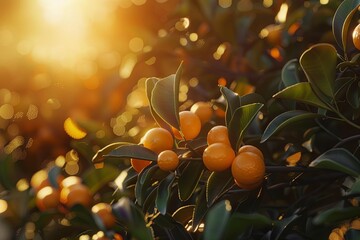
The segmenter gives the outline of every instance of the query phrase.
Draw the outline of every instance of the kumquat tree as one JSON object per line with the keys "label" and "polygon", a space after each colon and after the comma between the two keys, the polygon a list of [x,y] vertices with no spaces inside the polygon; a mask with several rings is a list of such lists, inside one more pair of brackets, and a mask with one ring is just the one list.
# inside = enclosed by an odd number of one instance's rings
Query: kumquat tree
{"label": "kumquat tree", "polygon": [[[20,113],[19,99],[30,99],[31,93],[21,89],[16,93],[4,88],[0,89],[0,191],[0,239],[71,239],[88,240],[125,239],[148,240],[163,239],[186,240],[196,239],[211,240],[235,239],[264,240],[301,240],[305,239],[360,240],[360,0],[299,1],[285,0],[188,0],[166,1],[115,0],[98,3],[92,11],[109,14],[119,8],[131,11],[128,17],[135,22],[124,33],[129,40],[128,49],[116,50],[125,56],[105,55],[98,56],[92,51],[86,57],[99,62],[95,67],[88,62],[75,70],[90,94],[77,92],[77,111],[67,95],[67,111],[54,97],[46,101],[47,106],[67,112],[48,118],[36,118],[37,114],[50,117],[49,109],[32,107],[26,114],[29,124]],[[61,128],[49,127],[34,138],[31,134],[34,129],[44,129],[45,122],[61,118]],[[46,90],[47,77],[36,75],[35,82]],[[46,64],[33,63],[26,71],[40,71]],[[61,78],[72,76],[53,70],[48,77]],[[0,45],[14,37],[0,31]],[[61,15],[56,4],[48,12],[53,17]],[[16,46],[21,54],[28,49],[28,41]],[[60,58],[76,62],[75,51]],[[33,56],[41,58],[46,53],[33,49]],[[101,21],[93,23],[107,33]],[[141,39],[133,34],[145,28]],[[106,10],[105,4],[111,4],[111,10]],[[136,12],[140,12],[141,17],[135,18]]]}

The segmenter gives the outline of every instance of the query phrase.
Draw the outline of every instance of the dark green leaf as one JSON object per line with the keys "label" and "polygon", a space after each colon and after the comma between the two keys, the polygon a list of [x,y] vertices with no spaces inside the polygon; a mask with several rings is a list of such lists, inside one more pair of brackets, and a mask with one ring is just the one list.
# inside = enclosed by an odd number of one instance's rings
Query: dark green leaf
{"label": "dark green leaf", "polygon": [[229,133],[229,137],[233,148],[237,150],[240,146],[245,132],[250,124],[254,119],[257,115],[260,110],[263,106],[263,104],[259,103],[252,103],[254,104],[250,104],[239,107],[234,113],[231,120],[230,121],[228,127]]}
{"label": "dark green leaf", "polygon": [[347,101],[351,106],[352,107],[356,109],[360,107],[360,91],[359,86],[357,81],[355,81],[351,83],[353,84],[349,84],[346,95]]}
{"label": "dark green leaf", "polygon": [[290,227],[301,217],[296,214],[289,217],[283,219],[275,223],[275,226],[271,234],[271,239],[277,240],[282,239],[283,234],[285,234],[289,227]]}
{"label": "dark green leaf", "polygon": [[[352,21],[353,17],[356,12],[358,12],[358,7],[360,3],[360,1],[356,0],[347,0],[347,2],[352,2],[353,9],[347,14],[346,18],[342,27],[342,39],[343,49],[346,56],[347,52],[348,49],[347,46],[347,42],[349,35],[349,31],[350,25]],[[349,6],[350,8],[350,5]]]}
{"label": "dark green leaf", "polygon": [[135,196],[138,204],[141,206],[146,198],[147,189],[150,187],[153,181],[153,178],[152,178],[156,171],[159,169],[157,165],[150,165],[141,171],[138,177],[135,187]]}
{"label": "dark green leaf", "polygon": [[192,218],[195,206],[196,205],[186,205],[177,209],[172,215],[173,219],[182,224],[183,225],[184,225],[188,224],[191,219]]}
{"label": "dark green leaf", "polygon": [[208,210],[208,208],[206,202],[206,191],[204,187],[197,196],[195,203],[195,206],[193,214],[192,223],[192,230],[197,230],[199,226],[203,220]]}
{"label": "dark green leaf", "polygon": [[360,213],[360,207],[354,207],[342,208],[336,207],[338,208],[331,208],[320,213],[313,219],[313,224],[318,225],[332,225],[338,223],[343,220],[350,219],[359,215]]}
{"label": "dark green leaf", "polygon": [[71,213],[72,213],[70,218],[69,219],[70,223],[73,225],[83,226],[96,228],[98,226],[97,225],[93,218],[91,211],[82,205],[81,204],[77,204],[70,208]]}
{"label": "dark green leaf", "polygon": [[180,78],[182,71],[182,65],[181,63],[176,73],[171,75],[156,82],[154,87],[152,91],[150,104],[157,114],[159,116],[168,124],[175,128],[179,129],[179,90]]}
{"label": "dark green leaf", "polygon": [[241,107],[240,106],[239,96],[235,93],[229,89],[225,87],[220,87],[220,91],[225,99],[226,101],[226,114],[225,119],[227,127],[228,126],[233,115],[237,108]]}
{"label": "dark green leaf", "polygon": [[175,179],[175,175],[174,173],[170,173],[166,178],[161,181],[157,190],[157,193],[155,205],[161,214],[165,215],[167,211],[167,206],[169,198],[171,194],[171,191],[172,185]]}
{"label": "dark green leaf", "polygon": [[[152,92],[156,83],[161,79],[155,78],[148,78],[145,84],[147,97],[149,102],[151,102],[152,96]],[[149,110],[150,108],[150,112],[156,122],[159,126],[168,130],[170,130],[171,129],[167,123],[158,115],[151,104],[150,103]]]}
{"label": "dark green leaf", "polygon": [[347,194],[351,195],[352,194],[359,194],[360,192],[360,179],[357,179],[353,184],[349,190],[348,190]]}
{"label": "dark green leaf", "polygon": [[113,150],[104,157],[123,158],[133,158],[146,160],[151,161],[157,161],[157,154],[150,150],[140,145],[134,145],[124,145],[117,148]]}
{"label": "dark green leaf", "polygon": [[122,142],[117,142],[110,144],[97,151],[97,152],[93,157],[92,159],[93,163],[100,163],[104,161],[104,155],[106,155],[108,154],[115,149],[121,146],[128,145],[132,145],[132,143]]}
{"label": "dark green leaf", "polygon": [[264,132],[261,139],[261,143],[265,142],[268,139],[273,135],[285,127],[297,122],[302,121],[306,119],[310,119],[315,118],[319,116],[318,114],[304,111],[300,110],[294,110],[292,111],[288,111],[281,114],[274,118],[268,125],[264,131]]}
{"label": "dark green leaf", "polygon": [[346,174],[350,175],[354,177],[358,177],[360,174],[360,164],[358,159],[352,154],[347,150],[342,148],[333,148],[324,153],[311,162],[309,166],[312,167],[327,169],[342,172]]}
{"label": "dark green leaf", "polygon": [[189,199],[195,190],[204,170],[204,166],[202,162],[200,161],[190,161],[186,166],[183,171],[179,179],[178,184],[178,192],[180,200],[185,201]]}
{"label": "dark green leaf", "polygon": [[295,100],[297,101],[306,103],[311,105],[329,110],[331,109],[319,99],[314,93],[309,82],[300,82],[302,83],[295,84],[288,87],[273,95],[274,98],[283,98]]}
{"label": "dark green leaf", "polygon": [[225,170],[227,171],[217,172],[212,172],[208,179],[206,187],[206,193],[207,205],[210,206],[220,197],[234,185],[234,182],[233,177],[230,170]]}
{"label": "dark green leaf", "polygon": [[167,215],[158,215],[154,220],[155,224],[159,226],[164,229],[168,237],[168,239],[185,240],[192,240],[192,238],[190,234],[186,231],[185,226],[174,220],[171,216]]}
{"label": "dark green leaf", "polygon": [[83,156],[86,160],[91,161],[94,155],[94,152],[90,144],[86,142],[71,141],[71,147]]}
{"label": "dark green leaf", "polygon": [[110,182],[116,179],[120,172],[120,170],[111,165],[105,165],[103,168],[99,169],[90,168],[84,173],[82,177],[84,182],[90,189],[91,193],[95,193],[104,186]]}
{"label": "dark green leaf", "polygon": [[345,239],[348,240],[356,240],[360,239],[360,230],[352,229],[351,228],[347,230],[345,234]]}
{"label": "dark green leaf", "polygon": [[129,168],[124,170],[120,172],[120,173],[117,177],[114,182],[120,191],[124,191],[128,186],[136,183],[138,175],[136,171],[131,167]]}
{"label": "dark green leaf", "polygon": [[16,181],[15,180],[15,168],[13,160],[11,156],[11,155],[4,154],[0,154],[0,182],[3,187],[9,190],[15,188]]}
{"label": "dark green leaf", "polygon": [[336,50],[332,45],[328,44],[316,44],[304,52],[300,58],[300,64],[304,71],[307,78],[311,85],[314,90],[319,90],[323,94],[329,97],[334,98],[334,89],[336,73],[337,58],[337,54]]}
{"label": "dark green leaf", "polygon": [[156,197],[157,191],[157,187],[158,186],[154,187],[151,186],[144,190],[146,190],[146,194],[144,195],[145,199],[142,204],[142,209],[144,213],[153,213],[154,211]]}
{"label": "dark green leaf", "polygon": [[231,213],[231,209],[232,209],[229,201],[227,200],[223,200],[212,207],[208,213],[205,222],[204,239],[211,240],[218,240],[222,239],[223,236],[222,236],[227,224],[229,218]]}
{"label": "dark green leaf", "polygon": [[245,233],[248,229],[260,229],[273,226],[272,225],[272,220],[267,217],[261,214],[257,213],[244,214],[242,213],[234,213],[230,218],[227,225],[224,236],[224,239],[234,239],[241,234]]}
{"label": "dark green leaf", "polygon": [[282,69],[282,81],[285,87],[288,87],[292,85],[296,84],[300,82],[299,71],[299,67],[300,67],[299,63],[297,59],[294,59],[287,62]]}
{"label": "dark green leaf", "polygon": [[335,13],[333,19],[332,25],[333,31],[336,41],[341,48],[344,48],[344,34],[347,33],[347,29],[344,25],[346,24],[346,20],[349,14],[355,9],[356,9],[360,2],[359,0],[345,0],[340,4]]}
{"label": "dark green leaf", "polygon": [[142,240],[150,240],[154,239],[153,235],[152,234],[152,230],[148,227],[146,222],[145,221],[145,217],[143,213],[134,203],[130,201],[130,209],[131,213],[132,221],[129,222],[129,228],[132,235],[135,239]]}

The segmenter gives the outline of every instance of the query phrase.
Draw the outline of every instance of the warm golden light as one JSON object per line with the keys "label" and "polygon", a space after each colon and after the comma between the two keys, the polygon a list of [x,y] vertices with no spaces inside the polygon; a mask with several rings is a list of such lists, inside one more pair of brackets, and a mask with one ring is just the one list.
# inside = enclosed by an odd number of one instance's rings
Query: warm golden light
{"label": "warm golden light", "polygon": [[275,19],[276,19],[276,21],[280,23],[284,23],[286,20],[288,9],[288,5],[287,3],[283,3],[281,6],[279,11]]}
{"label": "warm golden light", "polygon": [[0,199],[0,214],[4,213],[8,209],[8,205],[7,201],[6,201],[2,199]]}
{"label": "warm golden light", "polygon": [[67,134],[71,137],[75,139],[80,139],[84,138],[87,134],[84,130],[80,129],[80,128],[71,118],[67,118],[64,122],[64,129]]}

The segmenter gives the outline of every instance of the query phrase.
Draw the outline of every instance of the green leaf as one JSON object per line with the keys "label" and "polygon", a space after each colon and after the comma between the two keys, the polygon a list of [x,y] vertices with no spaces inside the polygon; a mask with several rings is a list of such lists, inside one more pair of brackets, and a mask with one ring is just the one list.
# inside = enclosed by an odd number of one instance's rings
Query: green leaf
{"label": "green leaf", "polygon": [[113,150],[104,157],[121,158],[133,158],[146,160],[151,161],[157,161],[157,154],[154,152],[140,145],[139,145],[133,144],[135,145],[124,145],[117,148]]}
{"label": "green leaf", "polygon": [[234,184],[234,182],[233,177],[230,170],[225,170],[227,171],[217,172],[212,172],[208,179],[206,186],[206,196],[207,206],[211,206],[215,201],[231,188]]}
{"label": "green leaf", "polygon": [[150,165],[141,171],[138,177],[135,187],[135,196],[138,203],[141,207],[146,197],[147,189],[152,185],[153,179],[154,178],[152,178],[156,171],[159,169],[157,165]]}
{"label": "green leaf", "polygon": [[208,208],[206,202],[206,191],[204,187],[197,196],[196,200],[195,201],[195,206],[192,219],[192,229],[193,231],[197,230],[202,221],[206,214],[208,210]]}
{"label": "green leaf", "polygon": [[133,220],[129,222],[129,228],[132,235],[135,239],[142,240],[153,240],[154,238],[152,234],[152,230],[148,227],[146,222],[145,221],[145,217],[143,213],[134,203],[130,201],[130,210],[132,219]]}
{"label": "green leaf", "polygon": [[115,149],[121,146],[128,145],[132,145],[132,143],[122,142],[116,142],[108,145],[97,151],[95,155],[94,155],[92,159],[93,163],[100,163],[104,161],[104,155],[106,155],[108,154]]}
{"label": "green leaf", "polygon": [[304,52],[300,58],[300,64],[304,71],[306,76],[312,87],[315,91],[319,90],[323,94],[329,97],[334,98],[334,89],[336,73],[337,58],[337,54],[336,50],[332,45],[328,44],[316,44]]}
{"label": "green leaf", "polygon": [[204,166],[202,162],[200,161],[190,161],[185,167],[183,171],[180,176],[178,183],[178,192],[180,200],[185,201],[189,199],[192,195],[195,190],[204,170]]}
{"label": "green leaf", "polygon": [[355,81],[350,84],[349,84],[346,95],[347,101],[351,106],[352,108],[357,109],[360,107],[360,97],[359,86],[357,81]]}
{"label": "green leaf", "polygon": [[318,225],[332,225],[338,223],[343,220],[350,219],[359,215],[360,213],[360,207],[352,207],[342,208],[336,207],[338,208],[332,208],[324,211],[318,214],[313,220],[313,224]]}
{"label": "green leaf", "polygon": [[306,103],[311,105],[329,110],[331,110],[328,106],[321,101],[314,93],[309,82],[300,82],[302,83],[295,84],[288,87],[287,87],[274,95],[272,96],[275,98],[283,98],[295,100],[297,101]]}
{"label": "green leaf", "polygon": [[83,156],[86,160],[91,161],[94,155],[94,151],[89,143],[85,142],[73,141],[71,141],[71,147]]}
{"label": "green leaf", "polygon": [[360,174],[360,163],[358,159],[352,154],[347,150],[342,148],[333,148],[324,153],[311,162],[309,166],[312,167],[327,169],[342,172],[346,174],[350,175],[354,177],[358,177]]}
{"label": "green leaf", "polygon": [[229,137],[233,148],[237,150],[240,147],[241,143],[243,137],[245,132],[250,124],[254,119],[264,104],[258,103],[252,103],[254,104],[250,104],[239,107],[234,113],[228,127],[229,133]]}
{"label": "green leaf", "polygon": [[97,228],[97,225],[93,218],[92,213],[91,211],[82,205],[80,204],[75,204],[70,210],[72,214],[71,215],[69,219],[71,225],[80,226],[84,226],[92,228]]}
{"label": "green leaf", "polygon": [[[161,80],[157,78],[152,77],[154,78],[148,78],[145,83],[146,91],[146,93],[149,103],[151,103],[152,96],[152,92],[156,83]],[[171,129],[167,123],[157,114],[152,105],[153,104],[150,104],[149,108],[152,116],[156,122],[159,126],[168,130],[172,130]]]}
{"label": "green leaf", "polygon": [[347,194],[350,195],[355,194],[359,194],[360,192],[360,179],[357,179],[353,184],[349,190],[348,190]]}
{"label": "green leaf", "polygon": [[186,205],[177,209],[172,215],[173,219],[180,223],[180,224],[184,225],[188,224],[191,219],[192,218],[195,206],[196,205]]}
{"label": "green leaf", "polygon": [[95,193],[108,183],[116,179],[117,176],[119,175],[120,171],[119,169],[111,165],[105,165],[103,168],[99,169],[89,168],[82,176],[84,183],[90,188],[90,192],[93,194]]}
{"label": "green leaf", "polygon": [[182,70],[182,65],[181,63],[176,73],[171,75],[156,82],[151,94],[151,99],[150,104],[157,114],[159,116],[168,124],[179,130],[179,90],[180,78]]}
{"label": "green leaf", "polygon": [[218,240],[222,239],[223,236],[222,236],[227,224],[229,218],[231,213],[231,209],[232,209],[229,201],[227,200],[223,200],[212,207],[210,211],[208,213],[205,222],[204,239],[211,240]]}
{"label": "green leaf", "polygon": [[161,214],[165,215],[167,211],[167,206],[169,198],[170,198],[172,185],[175,179],[175,175],[174,173],[170,173],[166,178],[161,181],[157,190],[157,193],[155,205]]}
{"label": "green leaf", "polygon": [[286,230],[294,224],[296,223],[296,221],[301,217],[295,214],[289,217],[288,217],[276,222],[275,225],[275,226],[271,234],[271,239],[277,240],[282,239],[283,239],[282,236],[286,231]]}
{"label": "green leaf", "polygon": [[225,87],[220,87],[220,91],[225,99],[226,101],[226,114],[225,119],[227,127],[233,115],[237,108],[241,107],[240,106],[239,96],[235,93],[229,89]]}
{"label": "green leaf", "polygon": [[346,240],[355,240],[360,239],[360,230],[358,230],[350,228],[350,229],[347,230],[345,234],[345,236],[344,234]]}
{"label": "green leaf", "polygon": [[186,230],[184,226],[172,218],[171,216],[167,215],[159,215],[154,219],[154,223],[164,229],[168,237],[167,239],[187,240],[192,240],[192,238],[190,234]]}
{"label": "green leaf", "polygon": [[282,81],[285,87],[287,87],[296,84],[300,82],[299,71],[299,63],[297,59],[294,59],[287,62],[282,69],[282,76],[281,74]]}
{"label": "green leaf", "polygon": [[257,213],[243,214],[245,213],[234,213],[230,218],[227,225],[224,236],[224,239],[234,239],[240,235],[246,232],[246,230],[250,229],[260,229],[273,226],[272,225],[272,220],[265,216],[261,214]]}
{"label": "green leaf", "polygon": [[270,137],[285,127],[297,122],[302,121],[306,119],[310,119],[315,118],[319,116],[318,114],[300,110],[291,110],[293,111],[288,111],[281,114],[274,118],[268,125],[264,131],[260,142],[262,143],[269,139]]}
{"label": "green leaf", "polygon": [[345,40],[345,45],[346,43],[346,37],[343,37],[347,35],[347,27],[349,24],[347,19],[350,13],[352,13],[357,7],[360,3],[360,0],[344,0],[339,6],[336,11],[334,15],[332,24],[333,32],[335,39],[339,46],[345,50],[346,46],[344,46],[344,38]]}
{"label": "green leaf", "polygon": [[15,165],[11,155],[0,153],[0,184],[5,188],[8,190],[10,189],[14,189],[16,184],[15,177]]}
{"label": "green leaf", "polygon": [[344,54],[347,55],[347,42],[349,35],[349,31],[350,25],[352,21],[353,17],[358,11],[358,7],[360,3],[360,1],[354,0],[356,1],[352,0],[347,2],[352,2],[353,9],[347,14],[346,18],[342,27],[342,42],[343,46]]}

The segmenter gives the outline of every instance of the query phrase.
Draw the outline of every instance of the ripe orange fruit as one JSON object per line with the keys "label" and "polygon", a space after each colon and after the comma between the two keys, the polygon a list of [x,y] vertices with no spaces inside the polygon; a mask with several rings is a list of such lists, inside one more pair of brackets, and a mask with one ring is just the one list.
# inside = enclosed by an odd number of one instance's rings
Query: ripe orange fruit
{"label": "ripe orange fruit", "polygon": [[243,145],[243,146],[239,148],[238,153],[239,154],[243,152],[251,152],[257,154],[260,158],[264,160],[264,158],[263,154],[260,149],[259,149],[256,147],[252,145]]}
{"label": "ripe orange fruit", "polygon": [[50,186],[46,186],[38,191],[36,195],[36,204],[38,208],[42,211],[46,210],[51,209],[57,208],[60,202],[60,194],[58,190]]}
{"label": "ripe orange fruit", "polygon": [[252,152],[242,152],[236,156],[232,164],[231,168],[232,174],[238,185],[243,187],[245,189],[249,189],[246,187],[251,187],[262,182],[265,174],[265,167],[264,160],[258,155]]}
{"label": "ripe orange fruit", "polygon": [[230,142],[228,132],[228,130],[226,126],[219,125],[217,126],[213,126],[215,127],[211,128],[207,135],[207,141],[208,145],[210,145],[214,143],[222,143],[226,144],[230,146],[231,145]]}
{"label": "ripe orange fruit", "polygon": [[[181,111],[179,114],[180,125],[180,129],[183,135],[186,140],[191,140],[197,137],[200,132],[201,128],[201,122],[199,117],[194,113],[190,111]],[[174,135],[177,139],[182,139],[181,135],[177,129],[173,128],[172,128]]]}
{"label": "ripe orange fruit", "polygon": [[63,188],[60,193],[60,202],[69,208],[73,207],[76,204],[80,204],[86,207],[90,206],[92,202],[92,196],[89,189],[86,185],[80,184],[76,184],[69,187],[67,187]]}
{"label": "ripe orange fruit", "polygon": [[143,143],[144,147],[149,149],[153,151],[158,154],[159,153],[165,150],[172,149],[174,141],[172,136],[170,132],[163,128],[157,127],[158,128],[153,128],[147,131],[146,133],[141,140],[141,143]]}
{"label": "ripe orange fruit", "polygon": [[112,212],[112,210],[111,205],[110,205],[106,203],[98,203],[92,207],[91,211],[95,214],[101,219],[103,223],[106,228],[110,228],[115,225],[116,220]]}
{"label": "ripe orange fruit", "polygon": [[353,31],[352,36],[353,43],[355,47],[359,50],[360,50],[360,24],[358,24]]}
{"label": "ripe orange fruit", "polygon": [[190,111],[196,114],[199,118],[202,124],[206,123],[207,122],[211,119],[213,112],[212,108],[209,102],[203,102],[199,101],[201,102],[197,102],[191,106]]}
{"label": "ripe orange fruit", "polygon": [[60,184],[60,188],[62,188],[69,187],[73,185],[80,184],[82,183],[82,179],[80,177],[76,176],[69,176],[62,180]]}
{"label": "ripe orange fruit", "polygon": [[165,171],[172,171],[176,169],[179,164],[179,160],[178,156],[174,151],[170,150],[165,150],[158,155],[157,163],[159,167],[159,168]]}
{"label": "ripe orange fruit", "polygon": [[133,167],[135,171],[139,173],[146,167],[151,164],[151,161],[144,160],[131,158],[130,163],[131,161],[131,166]]}
{"label": "ripe orange fruit", "polygon": [[213,143],[206,148],[203,153],[203,161],[207,169],[211,171],[221,171],[225,170],[230,167],[235,157],[235,153],[233,149],[228,145],[224,143]]}

